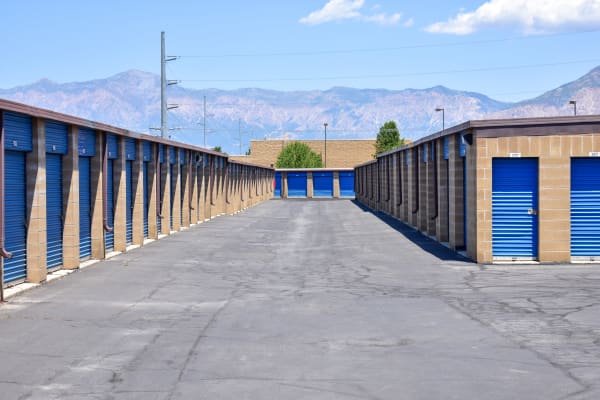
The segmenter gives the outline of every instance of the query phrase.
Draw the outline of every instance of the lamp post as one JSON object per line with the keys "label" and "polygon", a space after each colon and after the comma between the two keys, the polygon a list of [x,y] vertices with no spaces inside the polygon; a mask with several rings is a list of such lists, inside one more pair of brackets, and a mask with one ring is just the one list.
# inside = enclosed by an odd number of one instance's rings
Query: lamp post
{"label": "lamp post", "polygon": [[574,116],[578,115],[577,114],[577,101],[573,100],[572,100],[568,103],[572,105],[573,105]]}
{"label": "lamp post", "polygon": [[328,124],[326,121],[324,124],[324,152],[325,156],[324,163],[325,169],[327,166],[327,128]]}
{"label": "lamp post", "polygon": [[443,108],[436,108],[435,111],[438,112],[442,111],[442,134],[444,133],[445,127],[445,109]]}

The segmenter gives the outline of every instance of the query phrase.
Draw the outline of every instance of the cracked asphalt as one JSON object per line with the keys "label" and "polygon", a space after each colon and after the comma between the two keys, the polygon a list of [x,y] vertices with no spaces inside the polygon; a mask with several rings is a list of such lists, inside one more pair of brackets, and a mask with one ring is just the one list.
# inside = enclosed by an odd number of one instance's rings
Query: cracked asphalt
{"label": "cracked asphalt", "polygon": [[434,242],[384,215],[369,212],[350,201],[270,201],[237,215],[221,217],[95,265],[15,297],[0,307],[0,399],[101,399],[105,400],[232,399],[600,399],[600,265],[506,266],[479,266],[463,259]]}

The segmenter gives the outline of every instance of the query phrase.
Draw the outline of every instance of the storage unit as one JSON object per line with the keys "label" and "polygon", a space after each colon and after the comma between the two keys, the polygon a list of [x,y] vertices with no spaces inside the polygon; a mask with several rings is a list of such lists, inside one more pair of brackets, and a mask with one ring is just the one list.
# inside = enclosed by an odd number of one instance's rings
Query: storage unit
{"label": "storage unit", "polygon": [[91,177],[91,159],[95,154],[95,144],[96,136],[93,130],[80,128],[78,133],[79,171],[79,203],[80,243],[79,247],[80,253],[80,259],[88,259],[91,255],[91,232],[92,210]]}
{"label": "storage unit", "polygon": [[50,269],[61,266],[63,262],[63,220],[62,171],[62,154],[46,154],[46,212],[47,246],[47,267]]}
{"label": "storage unit", "polygon": [[133,190],[133,161],[126,161],[126,226],[126,243],[131,245],[133,238],[133,201],[134,197]]}
{"label": "storage unit", "polygon": [[275,176],[274,185],[275,183],[274,192],[274,197],[279,198],[281,197],[281,189],[282,179],[281,172],[277,172],[276,171]]}
{"label": "storage unit", "polygon": [[170,205],[170,229],[173,230],[173,218],[174,202],[176,190],[176,186],[178,178],[178,166],[176,162],[174,149],[171,148],[173,157],[170,158]]}
{"label": "storage unit", "polygon": [[145,239],[149,236],[149,230],[148,226],[149,222],[149,187],[148,183],[149,175],[149,164],[152,160],[152,146],[151,142],[146,141],[142,143],[143,157],[143,167],[142,173],[143,187],[142,192],[143,190],[142,198],[143,196],[143,233]]}
{"label": "storage unit", "polygon": [[62,158],[68,151],[68,125],[46,120],[45,125],[46,159],[46,222],[47,244],[47,269],[53,269],[59,267],[63,264],[63,199]]}
{"label": "storage unit", "polygon": [[126,138],[125,143],[126,175],[126,243],[131,244],[133,240],[133,211],[135,196],[135,189],[133,183],[133,161],[135,161],[137,156],[136,141],[132,138]]}
{"label": "storage unit", "polygon": [[288,172],[287,175],[288,193],[288,197],[307,197],[307,172]]}
{"label": "storage unit", "polygon": [[[107,223],[109,227],[114,228],[114,207],[115,203],[114,194],[114,159],[118,159],[118,138],[114,135],[108,134],[106,137],[108,152],[107,157],[106,174],[105,178],[107,183],[106,197],[107,211],[106,218],[107,216]],[[105,249],[110,251],[114,249],[114,232],[105,231]]]}
{"label": "storage unit", "polygon": [[572,259],[586,261],[600,260],[600,158],[572,158],[571,163],[571,189],[570,193],[571,241],[570,246]]}
{"label": "storage unit", "polygon": [[534,158],[494,158],[492,164],[492,247],[494,259],[529,260],[536,260],[538,251],[538,219],[537,215],[538,201],[538,161]]}
{"label": "storage unit", "polygon": [[328,171],[328,172],[312,172],[313,182],[313,197],[333,197],[333,172]]}
{"label": "storage unit", "polygon": [[4,201],[5,213],[5,249],[12,253],[12,258],[4,260],[4,283],[13,283],[25,279],[27,275],[27,259],[26,228],[28,221],[26,211],[26,189],[27,185],[26,176],[26,153],[32,151],[32,121],[29,116],[8,112],[3,112],[5,150],[5,197]]}
{"label": "storage unit", "polygon": [[339,171],[339,179],[340,197],[344,197],[355,198],[355,189],[354,185],[355,181],[354,172],[352,171]]}

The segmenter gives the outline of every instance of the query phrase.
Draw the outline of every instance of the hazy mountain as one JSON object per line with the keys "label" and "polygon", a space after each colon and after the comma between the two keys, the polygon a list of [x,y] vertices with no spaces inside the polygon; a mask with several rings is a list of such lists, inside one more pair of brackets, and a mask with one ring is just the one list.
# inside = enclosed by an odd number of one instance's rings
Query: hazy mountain
{"label": "hazy mountain", "polygon": [[[328,138],[373,138],[382,124],[391,118],[398,122],[403,137],[416,138],[441,130],[441,113],[435,113],[435,107],[445,107],[446,127],[472,119],[509,117],[568,115],[573,111],[568,100],[577,99],[579,113],[592,114],[600,113],[600,66],[579,79],[530,100],[518,103],[507,103],[496,101],[482,94],[449,89],[441,86],[421,90],[411,89],[396,91],[381,89],[358,89],[337,87],[324,91],[297,91],[285,92],[252,88],[225,91],[216,89],[193,90],[171,85],[168,90],[169,103],[178,104],[179,108],[169,111],[169,126],[176,129],[171,131],[173,138],[199,145],[203,145],[203,96],[207,98],[207,146],[221,145],[228,152],[239,153],[239,132],[242,131],[242,151],[246,150],[251,137],[256,139],[280,137],[319,138],[323,136],[323,123],[328,121]],[[145,72],[132,70],[104,79],[82,82],[60,84],[44,79],[30,85],[0,90],[0,97],[145,133],[160,125],[160,76]]]}

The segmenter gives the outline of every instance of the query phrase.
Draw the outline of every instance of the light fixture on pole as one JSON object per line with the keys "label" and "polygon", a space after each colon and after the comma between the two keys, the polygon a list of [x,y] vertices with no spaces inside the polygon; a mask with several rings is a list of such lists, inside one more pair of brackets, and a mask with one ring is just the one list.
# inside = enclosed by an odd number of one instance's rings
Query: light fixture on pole
{"label": "light fixture on pole", "polygon": [[325,138],[324,145],[324,150],[325,158],[324,163],[325,169],[327,166],[327,128],[328,124],[326,121],[324,124],[324,140]]}
{"label": "light fixture on pole", "polygon": [[573,105],[574,116],[578,115],[577,114],[577,102],[576,100],[572,100],[568,103],[572,105]]}
{"label": "light fixture on pole", "polygon": [[439,108],[439,107],[434,110],[437,112],[442,112],[442,135],[445,130],[445,109],[443,108]]}

